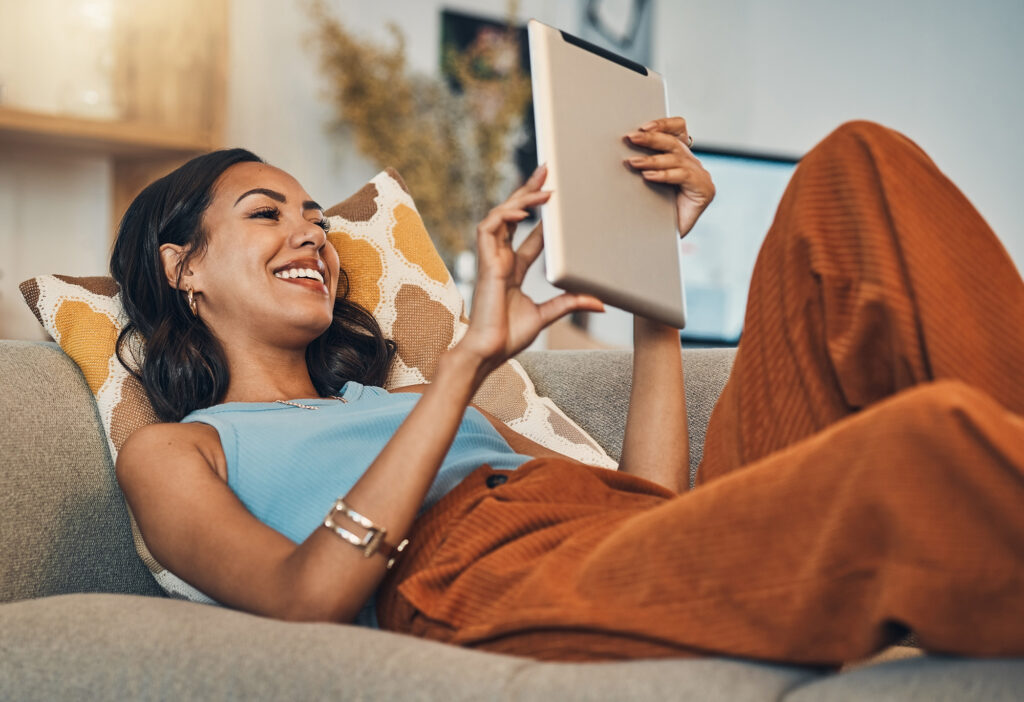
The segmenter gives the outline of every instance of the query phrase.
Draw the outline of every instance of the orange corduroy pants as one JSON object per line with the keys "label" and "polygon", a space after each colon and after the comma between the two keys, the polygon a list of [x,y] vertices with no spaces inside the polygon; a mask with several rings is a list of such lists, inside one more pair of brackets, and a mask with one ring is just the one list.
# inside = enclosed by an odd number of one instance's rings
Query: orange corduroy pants
{"label": "orange corduroy pants", "polygon": [[913,632],[924,650],[974,656],[1024,656],[1024,371],[1024,285],[1011,260],[977,212],[913,141],[879,125],[855,121],[840,127],[804,157],[788,187],[755,266],[743,334],[730,379],[712,415],[695,489],[678,495],[645,480],[564,460],[537,459],[508,474],[481,467],[417,521],[410,550],[380,590],[378,609],[382,627],[469,647],[548,660],[593,660],[721,655],[830,667],[865,657]]}

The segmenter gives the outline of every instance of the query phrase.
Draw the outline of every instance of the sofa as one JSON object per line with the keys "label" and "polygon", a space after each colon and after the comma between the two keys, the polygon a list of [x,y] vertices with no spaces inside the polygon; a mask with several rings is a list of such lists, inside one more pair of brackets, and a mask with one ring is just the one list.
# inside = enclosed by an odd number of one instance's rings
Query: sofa
{"label": "sofa", "polygon": [[[927,655],[910,646],[895,647],[867,661],[852,662],[837,673],[725,657],[584,664],[554,664],[467,650],[387,632],[336,624],[280,622],[224,608],[166,598],[133,549],[129,521],[91,393],[77,367],[53,343],[0,341],[0,489],[3,501],[0,546],[0,700],[153,699],[574,699],[773,700],[1014,700],[1024,698],[1024,660],[998,659],[979,660]],[[630,379],[630,353],[625,351],[534,351],[519,356],[541,394],[552,398],[616,457],[620,453]],[[727,376],[733,353],[730,349],[684,351],[694,476],[708,415]]]}

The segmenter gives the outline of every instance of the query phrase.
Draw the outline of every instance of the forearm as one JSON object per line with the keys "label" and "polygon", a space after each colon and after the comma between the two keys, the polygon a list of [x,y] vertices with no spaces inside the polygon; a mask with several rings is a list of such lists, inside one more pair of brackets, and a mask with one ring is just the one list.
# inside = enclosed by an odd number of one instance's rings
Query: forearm
{"label": "forearm", "polygon": [[654,481],[678,492],[687,489],[689,473],[689,447],[681,348],[678,330],[641,317],[634,317],[634,356],[632,385],[620,466],[620,470]]}
{"label": "forearm", "polygon": [[[395,545],[406,536],[452,442],[470,399],[482,380],[478,364],[455,350],[442,355],[436,374],[409,415],[365,473],[343,498],[351,508],[387,528],[386,540]],[[296,617],[349,621],[376,588],[386,572],[384,556],[378,555],[365,559],[362,552],[325,528],[319,528],[298,547],[285,565],[282,576],[297,588],[292,598],[315,604],[313,615]],[[353,533],[362,534],[361,527],[345,524]]]}

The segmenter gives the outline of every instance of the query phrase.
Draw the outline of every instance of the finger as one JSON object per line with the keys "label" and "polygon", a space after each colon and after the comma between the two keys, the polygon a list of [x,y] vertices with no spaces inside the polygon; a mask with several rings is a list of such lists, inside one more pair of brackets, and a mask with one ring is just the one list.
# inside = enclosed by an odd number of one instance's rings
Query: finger
{"label": "finger", "polygon": [[504,225],[508,223],[517,223],[530,215],[525,209],[506,206],[502,205],[491,210],[485,217],[478,226],[478,235],[495,235],[504,233]]}
{"label": "finger", "polygon": [[677,151],[681,152],[683,147],[683,142],[676,136],[660,132],[638,132],[628,133],[625,138],[627,142],[636,146],[640,146],[662,152]]}
{"label": "finger", "polygon": [[546,203],[552,195],[552,191],[535,191],[537,192],[515,194],[509,197],[509,199],[492,209],[488,216],[493,213],[505,210],[523,210],[535,207]]}
{"label": "finger", "polygon": [[691,173],[691,169],[681,168],[673,168],[658,170],[647,170],[641,171],[641,175],[647,180],[659,182],[678,184],[686,182]]}
{"label": "finger", "polygon": [[517,284],[522,282],[526,272],[534,262],[542,251],[544,246],[543,233],[543,222],[539,222],[533,229],[519,247],[516,253],[517,257],[515,276]]}
{"label": "finger", "polygon": [[553,193],[552,191],[542,191],[537,191],[516,193],[509,197],[501,206],[511,206],[524,209],[534,207],[545,203],[549,200]]}
{"label": "finger", "polygon": [[510,198],[523,193],[537,191],[543,184],[547,175],[547,168],[546,164],[541,164],[535,170],[524,183],[524,184],[515,190]]}
{"label": "finger", "polygon": [[518,228],[518,223],[530,216],[526,210],[504,209],[487,216],[478,229],[477,247],[481,260],[489,260],[504,250],[514,254],[511,243]]}
{"label": "finger", "polygon": [[639,128],[642,131],[659,131],[678,136],[687,133],[687,129],[686,120],[681,117],[664,117],[646,123]]}
{"label": "finger", "polygon": [[645,170],[664,169],[676,167],[680,167],[683,163],[681,159],[686,158],[683,154],[676,153],[661,154],[646,156],[637,156],[625,160],[625,163],[636,170]]}
{"label": "finger", "polygon": [[510,246],[518,227],[518,223],[530,216],[526,210],[519,209],[509,210],[509,212],[504,218],[506,233],[506,241]]}
{"label": "finger", "polygon": [[564,293],[545,302],[538,306],[538,312],[545,326],[573,311],[580,310],[586,310],[600,312],[604,312],[604,305],[599,299],[591,295]]}

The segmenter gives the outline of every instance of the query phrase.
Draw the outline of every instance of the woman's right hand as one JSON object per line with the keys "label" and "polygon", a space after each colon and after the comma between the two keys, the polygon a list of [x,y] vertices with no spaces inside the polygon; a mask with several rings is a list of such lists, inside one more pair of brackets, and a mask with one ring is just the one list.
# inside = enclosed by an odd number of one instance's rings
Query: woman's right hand
{"label": "woman's right hand", "polygon": [[574,310],[605,311],[600,300],[590,295],[563,293],[538,305],[521,291],[521,286],[526,272],[539,255],[543,247],[542,223],[537,225],[516,251],[512,247],[512,239],[519,222],[528,216],[527,209],[546,203],[552,193],[540,189],[548,173],[543,164],[507,200],[490,211],[477,227],[477,248],[478,272],[468,330],[456,347],[460,352],[467,352],[480,362],[483,373],[481,378],[509,358],[526,348],[544,327]]}

